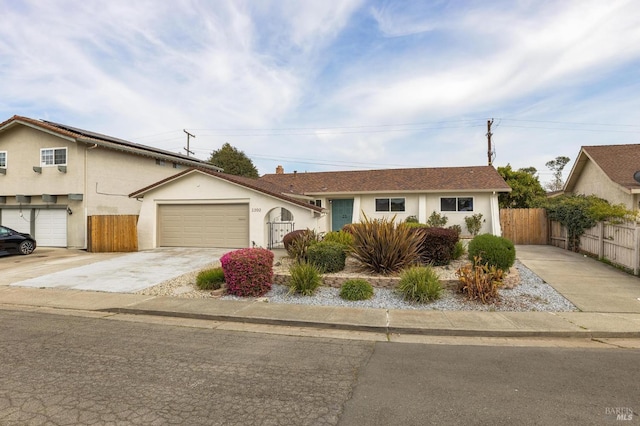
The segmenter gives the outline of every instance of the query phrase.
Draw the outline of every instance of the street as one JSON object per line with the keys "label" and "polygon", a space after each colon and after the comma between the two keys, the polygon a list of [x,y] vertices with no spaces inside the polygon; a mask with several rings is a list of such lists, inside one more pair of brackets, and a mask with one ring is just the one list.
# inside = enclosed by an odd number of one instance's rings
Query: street
{"label": "street", "polygon": [[289,425],[549,424],[619,424],[618,412],[626,416],[624,423],[637,423],[640,406],[640,351],[627,349],[587,349],[434,345],[360,341],[237,332],[141,322],[121,321],[0,309],[0,425],[80,424]]}

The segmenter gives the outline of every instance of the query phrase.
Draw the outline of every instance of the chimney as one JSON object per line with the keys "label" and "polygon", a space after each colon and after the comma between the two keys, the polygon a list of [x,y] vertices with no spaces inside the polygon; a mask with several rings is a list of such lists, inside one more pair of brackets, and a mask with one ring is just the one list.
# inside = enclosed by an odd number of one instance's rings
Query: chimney
{"label": "chimney", "polygon": [[284,174],[284,168],[280,165],[279,164],[276,168],[276,174]]}

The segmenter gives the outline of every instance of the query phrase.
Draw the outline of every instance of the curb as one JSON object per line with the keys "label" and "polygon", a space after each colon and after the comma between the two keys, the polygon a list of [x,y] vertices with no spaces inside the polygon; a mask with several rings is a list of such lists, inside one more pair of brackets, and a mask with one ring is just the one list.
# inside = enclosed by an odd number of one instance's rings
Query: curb
{"label": "curb", "polygon": [[591,339],[612,338],[640,338],[640,331],[621,332],[617,331],[599,331],[595,330],[573,331],[506,330],[480,330],[420,328],[397,327],[391,326],[373,326],[339,323],[330,323],[311,321],[273,319],[269,318],[257,318],[222,315],[201,314],[180,312],[123,308],[107,308],[93,311],[119,314],[142,315],[181,318],[225,322],[308,328],[379,333],[386,334],[397,334],[431,336],[472,337],[519,338],[587,338]]}

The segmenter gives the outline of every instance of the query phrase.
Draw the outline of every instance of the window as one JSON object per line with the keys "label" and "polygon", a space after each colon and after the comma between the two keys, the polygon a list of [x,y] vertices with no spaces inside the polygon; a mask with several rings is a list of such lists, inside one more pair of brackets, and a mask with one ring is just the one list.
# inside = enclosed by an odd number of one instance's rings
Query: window
{"label": "window", "polygon": [[179,164],[174,162],[173,164],[173,168],[176,169],[180,169],[183,167]]}
{"label": "window", "polygon": [[7,166],[7,152],[5,151],[0,151],[0,168],[6,168]]}
{"label": "window", "polygon": [[314,200],[316,201],[311,200],[309,203],[318,207],[322,207],[322,201],[320,200]]}
{"label": "window", "polygon": [[288,210],[284,208],[281,208],[281,218],[280,218],[282,222],[289,222],[293,221],[293,214]]}
{"label": "window", "polygon": [[156,164],[156,165],[163,166],[165,166],[165,160],[157,159],[155,160]]}
{"label": "window", "polygon": [[375,198],[375,212],[405,212],[405,198]]}
{"label": "window", "polygon": [[441,197],[441,211],[460,211],[466,211],[473,212],[473,197]]}
{"label": "window", "polygon": [[52,148],[50,149],[41,149],[41,166],[67,165],[67,148]]}

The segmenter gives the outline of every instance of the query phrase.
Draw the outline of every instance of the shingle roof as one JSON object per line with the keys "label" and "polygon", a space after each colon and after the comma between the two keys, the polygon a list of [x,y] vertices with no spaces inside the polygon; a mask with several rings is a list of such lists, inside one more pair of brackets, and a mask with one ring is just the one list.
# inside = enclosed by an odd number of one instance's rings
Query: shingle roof
{"label": "shingle roof", "polygon": [[195,172],[199,172],[228,181],[289,202],[309,209],[313,211],[320,212],[324,209],[311,204],[307,201],[302,200],[283,194],[283,189],[274,184],[256,179],[238,176],[206,169],[196,168],[191,168],[136,191],[130,194],[129,197],[133,198],[142,196],[147,192],[164,184],[175,180],[187,174]]}
{"label": "shingle roof", "polygon": [[621,186],[630,190],[635,189],[640,189],[640,184],[635,181],[633,177],[635,172],[640,171],[640,144],[631,144],[627,145],[582,146],[582,150],[593,160],[611,180]]}
{"label": "shingle roof", "polygon": [[508,192],[512,190],[492,166],[468,167],[419,168],[352,171],[271,174],[264,175],[260,180],[270,182],[284,188],[287,192],[310,195],[339,193],[396,192],[427,192],[464,191],[487,191]]}
{"label": "shingle roof", "polygon": [[0,131],[7,129],[15,125],[20,124],[38,128],[64,137],[71,138],[78,141],[91,144],[97,144],[104,147],[152,157],[165,159],[187,165],[222,170],[208,162],[177,153],[172,152],[136,143],[98,133],[44,120],[37,120],[21,116],[15,115],[11,118],[1,123],[0,124]]}

